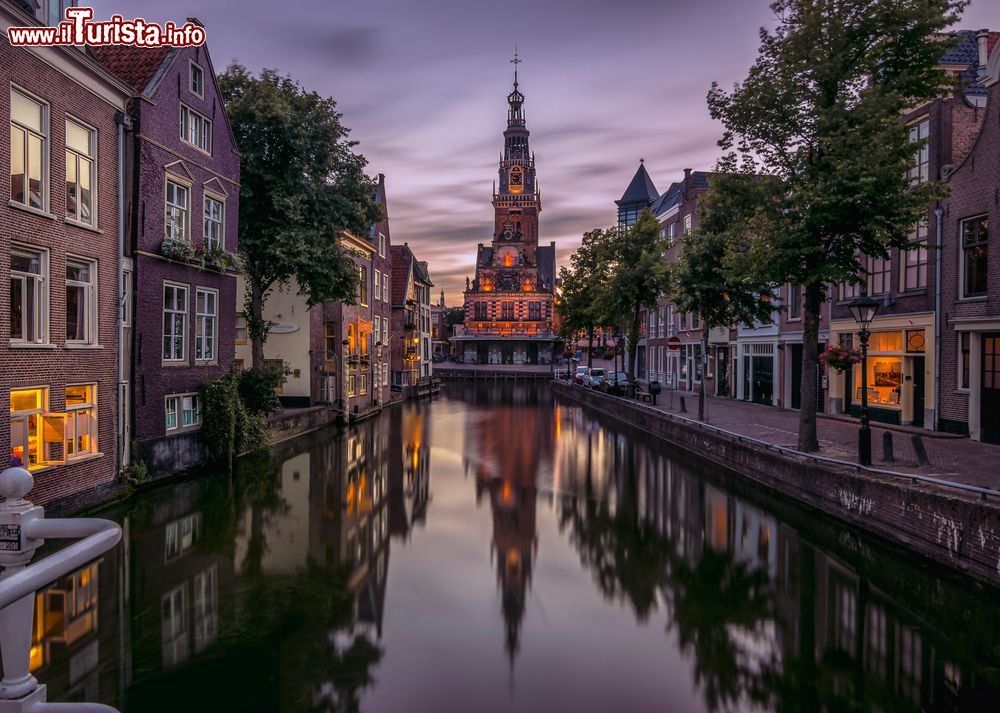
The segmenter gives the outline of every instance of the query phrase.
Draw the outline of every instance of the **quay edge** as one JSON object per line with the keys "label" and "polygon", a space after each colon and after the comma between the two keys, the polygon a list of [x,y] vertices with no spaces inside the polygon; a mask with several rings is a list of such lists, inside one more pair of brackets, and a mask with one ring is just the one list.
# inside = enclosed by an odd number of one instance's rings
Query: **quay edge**
{"label": "quay edge", "polygon": [[556,397],[586,406],[726,468],[743,476],[903,547],[912,552],[995,587],[1000,587],[1000,499],[983,499],[959,491],[947,492],[943,487],[921,484],[853,467],[792,456],[775,448],[768,448],[630,400],[554,381],[550,383]]}

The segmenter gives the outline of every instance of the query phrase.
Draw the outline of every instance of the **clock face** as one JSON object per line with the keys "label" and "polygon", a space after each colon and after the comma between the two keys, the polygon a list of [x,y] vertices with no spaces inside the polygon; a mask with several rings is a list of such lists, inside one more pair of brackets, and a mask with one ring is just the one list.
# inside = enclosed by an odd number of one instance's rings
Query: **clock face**
{"label": "clock face", "polygon": [[524,186],[524,176],[523,171],[520,166],[515,166],[510,169],[510,171],[508,183],[510,192],[514,194],[518,194],[522,193]]}

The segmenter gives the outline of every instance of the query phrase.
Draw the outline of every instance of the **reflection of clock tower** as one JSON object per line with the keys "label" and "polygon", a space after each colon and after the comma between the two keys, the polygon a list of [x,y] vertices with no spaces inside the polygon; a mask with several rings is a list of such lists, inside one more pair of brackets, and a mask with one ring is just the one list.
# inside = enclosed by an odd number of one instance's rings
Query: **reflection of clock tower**
{"label": "reflection of clock tower", "polygon": [[465,331],[455,339],[466,362],[501,364],[546,363],[551,358],[554,339],[552,324],[555,280],[555,243],[539,248],[539,217],[541,201],[523,108],[525,96],[520,92],[516,66],[520,61],[515,54],[514,88],[508,96],[507,126],[503,133],[504,146],[492,200],[495,213],[494,233],[489,247],[479,244],[475,279],[465,292]]}

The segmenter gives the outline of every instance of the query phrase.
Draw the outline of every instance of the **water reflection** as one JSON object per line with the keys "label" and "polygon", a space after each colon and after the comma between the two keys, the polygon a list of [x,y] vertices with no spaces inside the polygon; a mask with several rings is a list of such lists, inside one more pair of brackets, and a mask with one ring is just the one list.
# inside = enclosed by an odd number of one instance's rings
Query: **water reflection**
{"label": "water reflection", "polygon": [[[158,489],[111,513],[124,529],[122,546],[37,595],[31,667],[55,700],[100,700],[130,711],[584,710],[990,711],[998,694],[1000,629],[992,594],[947,577],[737,479],[553,399],[536,387],[452,385],[437,402],[401,405],[339,437],[323,432],[276,447],[269,457],[243,461],[233,477],[211,476]],[[499,661],[508,674],[495,681]]]}

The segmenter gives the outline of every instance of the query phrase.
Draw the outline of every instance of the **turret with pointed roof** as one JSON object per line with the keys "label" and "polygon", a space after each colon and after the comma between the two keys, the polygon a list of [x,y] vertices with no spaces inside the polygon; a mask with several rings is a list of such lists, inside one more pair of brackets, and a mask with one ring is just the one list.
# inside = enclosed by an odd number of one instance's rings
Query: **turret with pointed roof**
{"label": "turret with pointed roof", "polygon": [[615,202],[618,207],[618,220],[619,228],[634,224],[643,210],[651,206],[660,195],[657,190],[644,166],[644,159],[640,159],[640,164],[631,181],[620,199]]}

